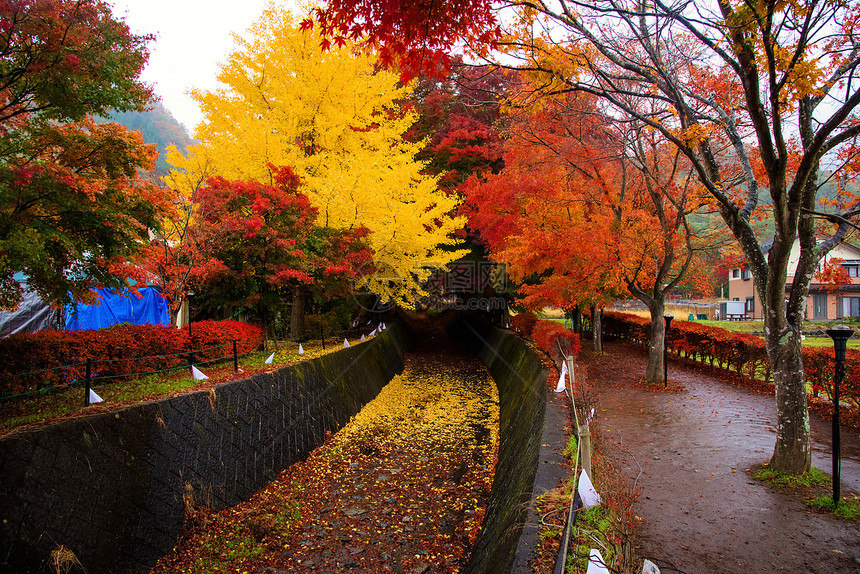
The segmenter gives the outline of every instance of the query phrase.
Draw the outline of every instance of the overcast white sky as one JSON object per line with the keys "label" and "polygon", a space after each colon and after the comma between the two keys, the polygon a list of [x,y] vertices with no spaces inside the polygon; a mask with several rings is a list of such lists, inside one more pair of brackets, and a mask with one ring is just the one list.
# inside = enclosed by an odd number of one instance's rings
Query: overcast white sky
{"label": "overcast white sky", "polygon": [[[231,31],[243,35],[262,13],[270,0],[108,0],[114,7],[114,14],[124,19],[134,34],[152,33],[157,37],[150,45],[151,54],[147,67],[142,75],[142,80],[153,86],[166,108],[193,134],[194,128],[202,117],[197,105],[186,93],[190,88],[213,89],[217,86],[216,77],[219,63],[224,61],[234,46]],[[275,0],[278,5],[289,4],[291,0]]]}

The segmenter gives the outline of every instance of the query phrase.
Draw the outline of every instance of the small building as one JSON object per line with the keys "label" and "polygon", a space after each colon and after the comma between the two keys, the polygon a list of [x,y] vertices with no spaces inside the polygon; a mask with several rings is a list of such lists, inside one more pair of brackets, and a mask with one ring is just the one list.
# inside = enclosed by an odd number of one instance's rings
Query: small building
{"label": "small building", "polygon": [[[850,284],[837,286],[817,283],[813,277],[806,303],[806,318],[815,321],[826,321],[854,317],[860,318],[860,249],[843,242],[828,253],[825,257],[825,261],[840,260],[842,266],[851,280]],[[762,306],[750,270],[744,267],[732,269],[729,274],[729,298],[733,301],[741,301],[745,303],[746,318],[751,319],[763,319]],[[799,241],[795,240],[789,259],[786,293],[790,290],[799,257]]]}

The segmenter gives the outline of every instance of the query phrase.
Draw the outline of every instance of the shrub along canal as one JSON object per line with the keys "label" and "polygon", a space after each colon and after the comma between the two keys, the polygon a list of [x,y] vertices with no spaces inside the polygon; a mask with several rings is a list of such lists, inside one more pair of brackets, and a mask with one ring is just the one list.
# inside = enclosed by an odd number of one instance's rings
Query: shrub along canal
{"label": "shrub along canal", "polygon": [[406,370],[394,379],[353,420],[300,463],[293,465],[247,502],[214,514],[188,500],[186,514],[190,527],[185,530],[173,554],[163,558],[152,572],[237,572],[260,573],[312,572],[457,572],[466,564],[469,549],[478,534],[491,490],[499,443],[499,402],[497,388],[488,371],[477,359],[442,339],[406,355]]}

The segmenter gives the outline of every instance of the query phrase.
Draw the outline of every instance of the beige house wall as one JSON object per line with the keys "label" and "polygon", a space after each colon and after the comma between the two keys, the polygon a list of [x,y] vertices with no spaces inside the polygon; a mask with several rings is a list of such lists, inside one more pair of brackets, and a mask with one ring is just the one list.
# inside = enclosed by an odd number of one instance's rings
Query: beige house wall
{"label": "beige house wall", "polygon": [[[810,291],[805,303],[806,317],[810,320],[814,319],[814,303],[816,294],[826,294],[827,317],[815,320],[835,320],[839,314],[839,307],[842,297],[860,297],[860,287],[855,290],[836,289],[822,290],[820,284],[814,283],[810,287]],[[729,300],[746,301],[747,297],[754,297],[755,305],[753,312],[747,312],[747,317],[751,319],[763,319],[762,306],[752,278],[743,279],[743,269],[737,269],[739,277],[734,277],[736,270],[732,269],[729,273]],[[844,261],[860,261],[860,249],[844,243],[835,248],[825,257],[825,261],[840,259]],[[787,282],[791,285],[799,257],[799,242],[795,241],[789,259],[788,275]],[[851,277],[851,286],[860,286],[860,277]]]}
{"label": "beige house wall", "polygon": [[761,302],[756,291],[754,281],[751,276],[746,279],[742,278],[742,270],[738,270],[739,278],[733,278],[735,269],[729,272],[729,300],[736,300],[745,302],[748,297],[754,297],[754,311],[747,311],[747,317],[758,319],[762,318]]}

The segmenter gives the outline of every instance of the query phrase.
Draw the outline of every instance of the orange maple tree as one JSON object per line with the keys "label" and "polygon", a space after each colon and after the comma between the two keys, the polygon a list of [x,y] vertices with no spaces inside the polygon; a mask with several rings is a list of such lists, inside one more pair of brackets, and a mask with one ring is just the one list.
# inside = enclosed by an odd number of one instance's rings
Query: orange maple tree
{"label": "orange maple tree", "polygon": [[463,188],[471,227],[479,232],[495,260],[508,262],[510,276],[520,284],[520,303],[531,309],[552,305],[567,308],[605,303],[626,292],[643,301],[652,313],[652,350],[646,375],[651,381],[662,377],[663,317],[665,298],[686,272],[694,256],[694,235],[685,217],[699,206],[692,199],[690,170],[679,156],[668,154],[657,138],[641,137],[631,144],[627,134],[599,111],[595,97],[570,94],[544,102],[540,108],[523,115],[509,114],[503,171],[495,175],[470,178]]}
{"label": "orange maple tree", "polygon": [[271,166],[273,185],[250,181],[231,181],[221,177],[211,177],[195,198],[199,205],[197,230],[194,247],[199,263],[191,271],[192,282],[209,287],[199,305],[249,310],[267,319],[271,314],[284,309],[284,301],[291,299],[291,337],[303,336],[306,292],[311,291],[327,297],[345,293],[350,279],[355,277],[358,269],[371,263],[372,254],[366,242],[369,231],[363,226],[347,229],[335,229],[318,224],[318,211],[301,190],[301,179],[288,167]]}

